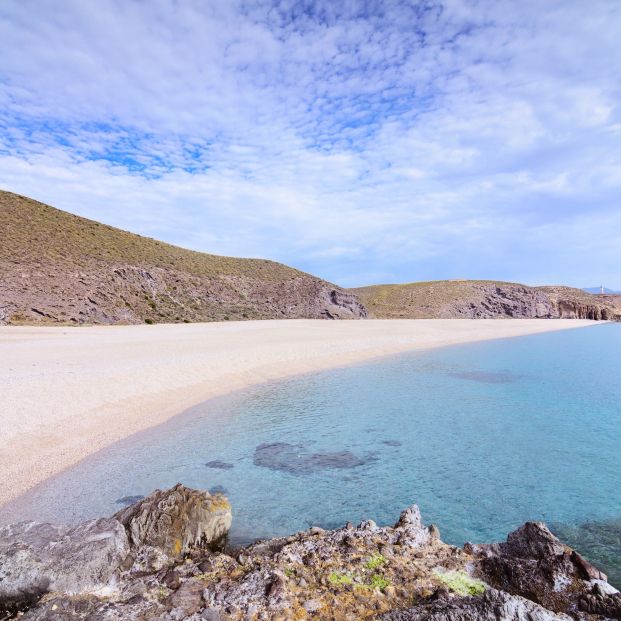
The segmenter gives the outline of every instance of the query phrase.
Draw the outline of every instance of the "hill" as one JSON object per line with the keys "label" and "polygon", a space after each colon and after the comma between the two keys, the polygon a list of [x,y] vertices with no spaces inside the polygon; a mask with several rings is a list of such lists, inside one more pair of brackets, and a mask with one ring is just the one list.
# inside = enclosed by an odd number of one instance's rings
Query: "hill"
{"label": "hill", "polygon": [[594,296],[581,290],[568,287],[531,287],[517,283],[479,280],[446,280],[400,284],[377,285],[352,289],[373,318],[486,318],[503,317],[526,318],[564,318],[621,319],[621,296]]}
{"label": "hill", "polygon": [[0,190],[0,230],[3,234],[0,249],[0,323],[131,323],[184,322],[244,319],[290,318],[358,318],[367,315],[355,295],[313,276],[274,261],[224,257],[187,250],[67,213],[26,197]]}

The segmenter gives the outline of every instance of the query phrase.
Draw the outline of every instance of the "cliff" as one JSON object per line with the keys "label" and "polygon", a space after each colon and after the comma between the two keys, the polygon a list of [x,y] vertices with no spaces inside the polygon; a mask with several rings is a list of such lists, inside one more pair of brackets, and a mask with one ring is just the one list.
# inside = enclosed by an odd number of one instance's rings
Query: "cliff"
{"label": "cliff", "polygon": [[23,621],[66,621],[84,619],[91,621],[186,621],[281,621],[310,619],[344,621],[370,619],[389,621],[556,621],[621,619],[621,594],[608,583],[605,575],[576,552],[558,540],[543,523],[528,522],[508,535],[504,543],[466,545],[462,548],[443,543],[437,526],[424,526],[417,505],[404,510],[394,526],[380,527],[370,520],[331,531],[317,527],[286,537],[254,543],[248,547],[224,550],[222,538],[231,524],[231,509],[225,497],[176,485],[172,490],[158,491],[116,515],[70,527],[28,522],[0,528],[0,619],[19,617]]}
{"label": "cliff", "polygon": [[568,287],[532,287],[516,283],[489,281],[448,280],[392,285],[380,285],[351,289],[352,293],[358,296],[373,318],[499,318],[503,317],[518,318],[578,318],[600,320],[621,320],[621,295],[592,295],[581,290]]}
{"label": "cliff", "polygon": [[621,320],[621,294],[591,294],[575,288],[560,286],[539,287],[549,298],[553,306],[555,316],[562,318],[571,318],[601,320]]}
{"label": "cliff", "polygon": [[0,229],[3,235],[0,250],[0,323],[57,323],[76,324],[149,323],[281,318],[358,318],[367,315],[354,294],[313,276],[273,261],[224,257],[195,252],[127,232],[70,214],[25,197],[0,190]]}

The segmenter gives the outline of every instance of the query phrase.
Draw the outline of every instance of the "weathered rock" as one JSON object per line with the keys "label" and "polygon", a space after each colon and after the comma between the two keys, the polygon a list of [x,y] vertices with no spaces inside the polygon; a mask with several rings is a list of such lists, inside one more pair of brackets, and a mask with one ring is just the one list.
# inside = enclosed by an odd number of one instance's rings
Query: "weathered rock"
{"label": "weathered rock", "polygon": [[[509,535],[506,542],[457,548],[440,541],[438,528],[425,526],[415,505],[403,511],[394,527],[381,526],[370,520],[331,531],[316,527],[290,536],[258,542],[231,555],[202,549],[206,542],[221,531],[210,522],[215,497],[179,486],[167,491],[159,491],[119,514],[130,534],[130,543],[120,522],[113,520],[99,521],[115,525],[124,542],[125,561],[111,563],[108,572],[117,564],[115,589],[102,590],[82,584],[82,594],[70,596],[68,587],[55,582],[62,592],[46,594],[21,617],[25,621],[226,621],[286,621],[292,619],[316,619],[338,621],[382,619],[386,621],[569,621],[568,613],[576,621],[598,621],[621,618],[621,596],[593,566],[555,538],[542,523],[527,523]],[[230,523],[230,507],[215,509],[224,512],[225,531]],[[51,587],[47,584],[34,592],[33,600]],[[82,557],[74,555],[74,567],[81,569]]]}
{"label": "weathered rock", "polygon": [[50,591],[60,591],[72,594],[97,591],[108,585],[129,552],[129,543],[123,526],[115,519],[99,519],[89,521],[74,527],[60,526],[34,522],[24,522],[0,528],[0,610],[3,602],[5,607],[33,600]]}
{"label": "weathered rock", "polygon": [[562,613],[554,613],[522,597],[508,594],[490,588],[480,597],[460,597],[445,599],[440,599],[404,610],[391,612],[379,617],[383,621],[571,621],[571,617]]}
{"label": "weathered rock", "polygon": [[224,539],[230,528],[232,520],[231,507],[226,498],[220,494],[212,495],[205,491],[194,490],[178,484],[171,489],[163,491],[158,490],[139,502],[117,513],[114,517],[125,526],[132,547],[150,546],[158,549],[172,559],[180,559],[193,549],[214,547]]}
{"label": "weathered rock", "polygon": [[[465,549],[474,555],[476,572],[479,577],[496,588],[512,594],[521,595],[553,611],[566,612],[579,608],[589,611],[595,608],[596,604],[592,602],[585,606],[593,588],[603,592],[605,588],[590,586],[589,580],[595,579],[600,583],[605,583],[606,576],[569,547],[559,541],[542,522],[529,522],[509,534],[506,542],[486,545],[467,545]],[[602,595],[604,599],[614,597],[611,595]]]}
{"label": "weathered rock", "polygon": [[202,593],[204,588],[204,584],[198,580],[188,580],[181,585],[169,598],[169,602],[172,607],[182,612],[183,616],[188,616],[200,610],[203,606],[203,602]]}
{"label": "weathered rock", "polygon": [[592,592],[584,595],[580,598],[579,605],[579,609],[588,613],[593,614],[600,615],[608,619],[621,619],[621,595],[619,592],[613,593],[606,588],[602,589],[597,584],[592,590]]}
{"label": "weathered rock", "polygon": [[[27,612],[21,619],[21,621],[82,621],[86,619],[94,621],[99,621],[106,618],[102,609],[102,599],[89,595],[75,597],[67,596],[54,598],[42,603],[35,608]],[[123,621],[128,621],[130,617],[126,617]],[[110,616],[109,619],[114,618]]]}

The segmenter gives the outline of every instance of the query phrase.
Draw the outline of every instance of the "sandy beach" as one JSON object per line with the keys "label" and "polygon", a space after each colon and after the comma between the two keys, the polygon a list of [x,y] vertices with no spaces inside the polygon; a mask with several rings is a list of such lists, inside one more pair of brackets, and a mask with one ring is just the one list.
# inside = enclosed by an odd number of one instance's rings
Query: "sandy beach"
{"label": "sandy beach", "polygon": [[60,327],[0,327],[0,375],[1,395],[0,418],[0,504],[7,502],[38,483],[116,441],[164,421],[199,402],[254,384],[316,370],[326,369],[404,351],[598,325],[588,320],[380,320],[335,322],[315,320],[258,321],[193,324],[66,328]]}

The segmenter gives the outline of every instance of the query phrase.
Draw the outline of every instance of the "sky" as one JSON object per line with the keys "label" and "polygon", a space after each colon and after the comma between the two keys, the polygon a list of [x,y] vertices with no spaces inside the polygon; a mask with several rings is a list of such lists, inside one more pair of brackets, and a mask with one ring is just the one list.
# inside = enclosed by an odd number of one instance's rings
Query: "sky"
{"label": "sky", "polygon": [[181,246],[217,254],[273,258],[345,286],[451,278],[489,278],[537,284],[604,285],[621,291],[621,2],[617,0],[445,0],[441,1],[291,0],[1,0],[0,5],[0,188],[26,195],[74,213]]}

